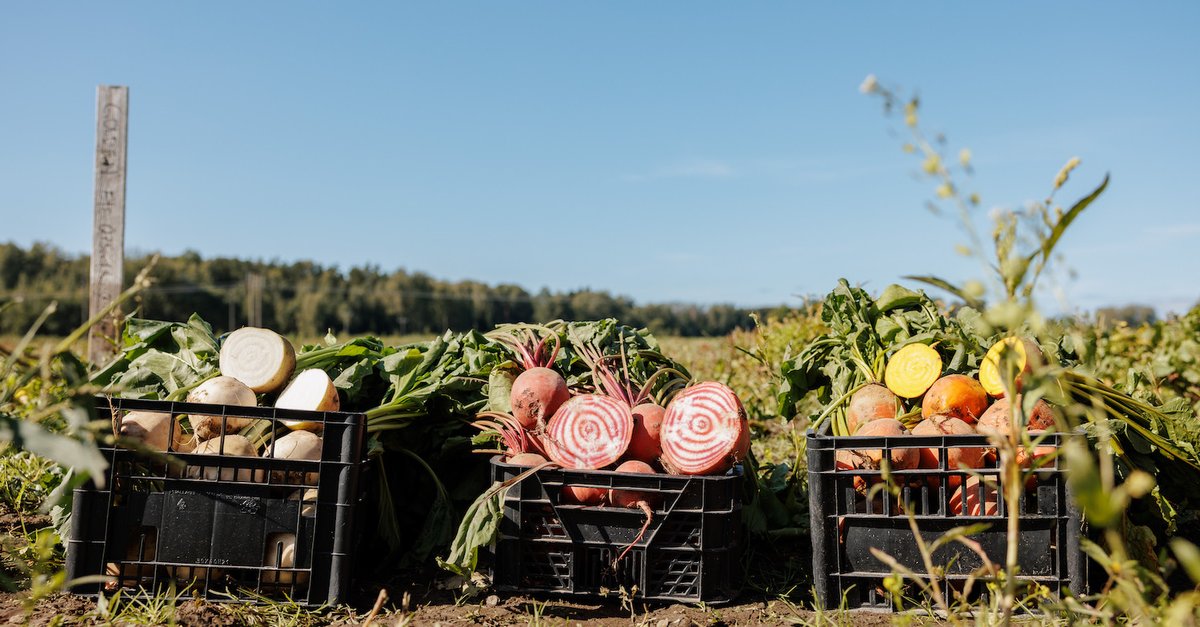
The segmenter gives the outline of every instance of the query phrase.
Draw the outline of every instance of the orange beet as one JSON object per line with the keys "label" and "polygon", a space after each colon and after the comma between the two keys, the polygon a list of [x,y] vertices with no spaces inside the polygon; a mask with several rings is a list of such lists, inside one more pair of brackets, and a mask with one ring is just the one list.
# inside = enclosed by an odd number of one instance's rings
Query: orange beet
{"label": "orange beet", "polygon": [[[973,516],[996,516],[999,510],[998,503],[1000,495],[995,488],[984,484],[981,489],[979,477],[969,477],[966,482],[952,494],[949,502],[950,512],[956,515]],[[982,503],[979,497],[982,491]]]}
{"label": "orange beet", "polygon": [[953,374],[942,377],[936,381],[925,394],[922,403],[922,417],[927,418],[937,415],[946,415],[955,417],[969,424],[974,424],[988,407],[988,395],[979,382],[972,378],[961,374]]}
{"label": "orange beet", "polygon": [[[896,437],[908,434],[901,423],[893,418],[885,418],[871,421],[859,428],[855,435],[861,437]],[[887,451],[890,467],[894,470],[905,470],[917,467],[920,459],[919,449],[913,448],[892,448]],[[855,449],[855,453],[863,457],[864,468],[878,469],[881,465],[884,454],[884,449]]]}
{"label": "orange beet", "polygon": [[[968,435],[974,435],[975,431],[968,423],[956,417],[937,415],[923,420],[912,429],[912,436]],[[956,470],[964,468],[979,468],[983,466],[983,458],[985,450],[983,447],[952,447],[947,450],[948,455],[947,464],[948,470]],[[924,447],[919,449],[920,456],[919,468],[940,469],[940,450],[935,447]],[[961,476],[949,475],[948,485],[953,487],[961,484]],[[937,477],[930,477],[930,483],[936,486],[940,483]]]}
{"label": "orange beet", "polygon": [[846,415],[847,425],[850,434],[854,435],[860,427],[874,420],[887,419],[894,419],[901,407],[898,397],[885,387],[878,384],[870,384],[861,388],[851,396]]}
{"label": "orange beet", "polygon": [[530,430],[545,426],[547,421],[563,403],[571,397],[564,378],[558,373],[548,368],[536,367],[522,372],[513,382],[510,398],[512,414],[525,429]]}
{"label": "orange beet", "polygon": [[[980,417],[976,428],[979,433],[988,434],[994,433],[999,435],[1006,436],[1010,433],[1010,421],[1009,414],[1011,405],[1009,400],[1005,398],[999,398]],[[1040,431],[1053,428],[1055,423],[1054,414],[1050,406],[1046,401],[1039,399],[1034,405],[1032,412],[1028,419],[1027,429],[1033,431]],[[1017,401],[1021,402],[1018,394]]]}

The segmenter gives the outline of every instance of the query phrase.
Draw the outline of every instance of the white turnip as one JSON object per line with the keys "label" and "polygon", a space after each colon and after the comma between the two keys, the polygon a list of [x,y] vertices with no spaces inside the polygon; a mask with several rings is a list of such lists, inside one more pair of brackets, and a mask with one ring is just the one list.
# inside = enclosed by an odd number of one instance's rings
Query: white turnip
{"label": "white turnip", "polygon": [[[148,447],[161,452],[173,451],[178,452],[189,452],[195,447],[195,440],[188,434],[183,432],[178,420],[165,412],[139,411],[129,411],[121,418],[117,435],[139,441]],[[168,450],[168,438],[174,441]]]}
{"label": "white turnip", "polygon": [[[187,397],[188,403],[203,403],[252,407],[257,405],[257,399],[253,391],[243,383],[234,378],[226,376],[218,376],[202,383],[190,392]],[[229,434],[235,433],[245,426],[251,423],[252,419],[229,416],[224,418],[219,415],[189,415],[189,421],[193,431],[199,440],[207,440],[221,435],[224,427],[224,433]]]}
{"label": "white turnip", "polygon": [[[276,408],[281,409],[314,411],[337,411],[340,407],[340,398],[332,380],[326,372],[320,369],[308,369],[299,373],[280,394],[275,404]],[[324,427],[321,422],[303,421],[286,419],[281,421],[292,429],[318,430]]]}
{"label": "white turnip", "polygon": [[[269,457],[281,459],[308,460],[320,460],[322,455],[322,438],[309,431],[294,431],[277,438],[268,450],[263,452],[263,457]],[[295,472],[273,471],[271,475],[273,482],[292,484],[316,485],[319,477],[319,472]]]}
{"label": "white turnip", "polygon": [[[227,435],[222,438],[214,438],[200,442],[192,452],[196,454],[247,457],[257,457],[255,449],[249,439],[239,435]],[[202,478],[209,480],[248,482],[261,482],[266,477],[262,470],[252,470],[248,468],[241,468],[221,467],[218,471],[219,462],[213,465],[207,465],[202,469],[197,466],[189,466],[185,475],[189,478]]]}
{"label": "white turnip", "polygon": [[261,574],[263,583],[271,584],[288,585],[295,583],[298,587],[306,584],[308,580],[308,572],[295,572],[288,570],[280,570],[295,568],[296,558],[296,537],[294,533],[271,533],[267,538],[263,563],[264,569]]}
{"label": "white turnip", "polygon": [[219,358],[219,367],[222,375],[235,378],[244,383],[257,394],[275,391],[284,385],[292,375],[296,361],[294,348],[288,340],[266,328],[244,327],[231,333],[222,343]]}

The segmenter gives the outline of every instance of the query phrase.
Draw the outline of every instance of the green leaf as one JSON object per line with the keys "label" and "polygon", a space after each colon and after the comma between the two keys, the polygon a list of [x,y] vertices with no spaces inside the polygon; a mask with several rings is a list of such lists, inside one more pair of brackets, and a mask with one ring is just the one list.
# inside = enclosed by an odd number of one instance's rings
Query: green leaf
{"label": "green leaf", "polygon": [[0,414],[0,441],[7,442],[19,449],[26,450],[78,471],[87,473],[96,481],[98,486],[103,487],[107,463],[94,444],[60,434],[50,432],[39,424],[5,414]]}

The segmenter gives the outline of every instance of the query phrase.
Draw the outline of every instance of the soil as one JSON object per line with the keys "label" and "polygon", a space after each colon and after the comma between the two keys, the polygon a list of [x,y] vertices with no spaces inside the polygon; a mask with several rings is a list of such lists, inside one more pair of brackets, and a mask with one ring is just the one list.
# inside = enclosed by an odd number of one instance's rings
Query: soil
{"label": "soil", "polygon": [[[778,601],[750,600],[731,605],[708,607],[681,604],[649,606],[639,603],[623,609],[620,599],[597,599],[593,601],[579,601],[556,598],[537,599],[520,595],[511,596],[483,595],[457,605],[451,593],[437,591],[405,608],[402,595],[397,605],[387,603],[374,624],[380,625],[397,624],[408,617],[410,625],[475,625],[492,626],[515,625],[587,625],[610,626],[641,625],[653,627],[790,624],[812,620],[815,616]],[[101,624],[94,599],[68,594],[57,594],[41,600],[31,608],[25,608],[25,594],[1,593],[0,598],[0,625]],[[175,621],[182,626],[236,625],[248,622],[239,616],[239,608],[228,604],[188,601],[177,607]],[[314,615],[314,624],[343,625],[363,624],[372,608],[367,604],[350,611],[337,611]],[[891,625],[891,615],[855,613],[853,625]]]}

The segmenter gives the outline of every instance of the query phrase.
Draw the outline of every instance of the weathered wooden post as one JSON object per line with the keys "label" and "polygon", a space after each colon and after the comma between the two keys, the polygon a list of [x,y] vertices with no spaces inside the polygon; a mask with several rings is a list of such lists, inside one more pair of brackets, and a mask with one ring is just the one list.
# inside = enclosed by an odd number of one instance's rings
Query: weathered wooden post
{"label": "weathered wooden post", "polygon": [[[128,87],[100,85],[97,90],[97,121],[94,202],[94,228],[90,272],[89,317],[94,316],[119,296],[123,287],[127,136],[128,124]],[[115,341],[118,337],[121,311],[114,311],[89,330],[88,357],[91,362],[97,364],[106,362],[114,353]]]}

